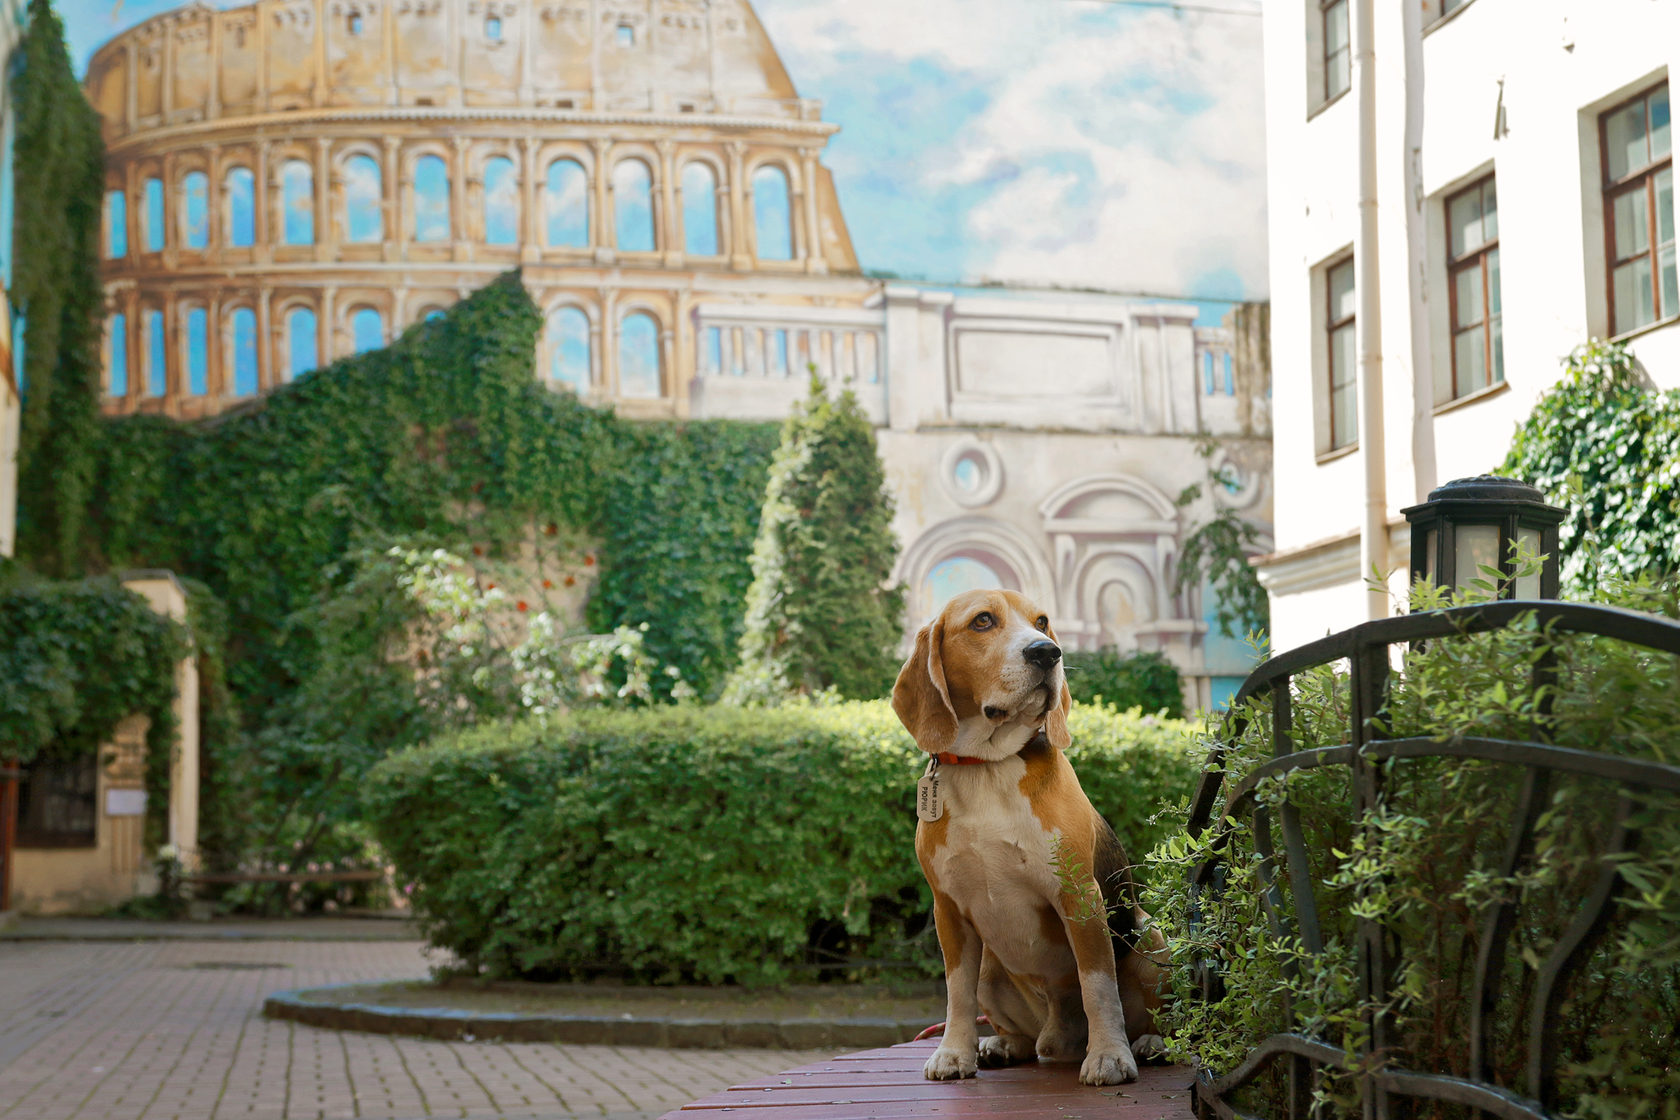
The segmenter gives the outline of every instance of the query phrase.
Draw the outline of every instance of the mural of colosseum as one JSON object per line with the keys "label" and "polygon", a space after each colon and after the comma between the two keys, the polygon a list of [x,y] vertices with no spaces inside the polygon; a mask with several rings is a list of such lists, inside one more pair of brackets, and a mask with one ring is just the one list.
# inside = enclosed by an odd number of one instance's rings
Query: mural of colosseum
{"label": "mural of colosseum", "polygon": [[[549,384],[633,416],[780,418],[803,392],[806,368],[854,390],[879,429],[879,447],[895,492],[912,622],[963,586],[1005,583],[1056,605],[1059,630],[1073,646],[1161,649],[1188,675],[1192,700],[1205,704],[1247,671],[1242,645],[1210,634],[1207,591],[1175,591],[1173,573],[1185,532],[1223,506],[1266,528],[1271,512],[1264,315],[1239,316],[1262,334],[1197,327],[1194,305],[1095,294],[973,291],[882,281],[860,271],[833,180],[820,158],[836,128],[795,87],[748,0],[262,0],[240,9],[189,4],[122,32],[93,54],[84,87],[106,123],[106,410],[201,418],[234,407],[346,355],[377,347],[515,265],[546,317],[536,367]],[[1216,435],[1234,482],[1183,508],[1173,498],[1207,476],[1197,438]]]}

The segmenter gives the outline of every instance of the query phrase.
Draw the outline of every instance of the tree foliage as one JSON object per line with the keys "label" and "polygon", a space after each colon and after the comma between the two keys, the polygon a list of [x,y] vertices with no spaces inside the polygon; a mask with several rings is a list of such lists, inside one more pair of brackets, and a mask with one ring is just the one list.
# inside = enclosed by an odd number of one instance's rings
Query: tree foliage
{"label": "tree foliage", "polygon": [[97,270],[104,182],[103,149],[98,118],[81,93],[65,47],[63,27],[49,0],[30,0],[28,26],[20,50],[22,62],[12,76],[16,128],[14,154],[15,177],[14,282],[10,297],[27,318],[22,340],[24,397],[18,458],[20,555],[41,573],[63,577],[77,574],[81,568],[84,528],[94,470],[94,445],[98,432],[103,293]]}
{"label": "tree foliage", "polygon": [[747,618],[740,645],[740,665],[726,695],[737,702],[770,701],[791,691],[810,692],[833,688],[849,699],[883,696],[895,675],[904,599],[902,586],[888,586],[898,547],[890,527],[893,505],[875,447],[874,430],[849,389],[833,400],[813,375],[808,397],[787,420],[771,467],[752,559],[753,580],[747,596]]}
{"label": "tree foliage", "polygon": [[1595,341],[1577,348],[1565,361],[1563,377],[1538,400],[1531,414],[1518,428],[1500,472],[1529,482],[1570,512],[1558,530],[1562,577],[1568,598],[1599,598],[1607,579],[1680,573],[1680,390],[1653,391],[1629,351],[1619,344]]}

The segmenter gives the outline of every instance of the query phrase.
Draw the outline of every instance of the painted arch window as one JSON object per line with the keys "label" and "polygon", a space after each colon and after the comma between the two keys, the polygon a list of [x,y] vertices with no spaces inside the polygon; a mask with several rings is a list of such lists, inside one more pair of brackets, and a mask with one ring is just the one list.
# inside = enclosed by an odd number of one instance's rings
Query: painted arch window
{"label": "painted arch window", "polygon": [[365,155],[356,155],[345,161],[343,177],[344,186],[346,240],[352,244],[379,243],[384,237],[382,202],[383,187],[380,167],[374,159]]}
{"label": "painted arch window", "polygon": [[782,168],[767,164],[754,172],[752,183],[757,257],[762,260],[784,261],[793,259],[792,219],[788,176]]}
{"label": "painted arch window", "polygon": [[589,243],[589,177],[580,163],[571,159],[558,159],[548,166],[544,188],[544,208],[546,244],[551,247],[587,247]]}
{"label": "painted arch window", "polygon": [[379,311],[373,308],[363,307],[354,311],[351,318],[353,345],[353,352],[357,354],[381,348],[386,345],[384,321]]}
{"label": "painted arch window", "polygon": [[282,223],[282,244],[290,246],[306,246],[314,243],[314,195],[313,170],[306,161],[294,159],[284,162],[281,171],[281,187],[283,214]]}
{"label": "painted arch window", "polygon": [[127,337],[126,317],[122,312],[112,313],[108,321],[108,395],[115,398],[127,397],[129,386],[128,339]]}
{"label": "painted arch window", "polygon": [[510,246],[517,244],[519,235],[519,184],[512,159],[497,156],[486,161],[483,176],[483,193],[485,242],[489,245]]}
{"label": "painted arch window", "polygon": [[142,317],[142,341],[146,396],[160,398],[167,393],[167,353],[163,313],[157,309],[148,309]]}
{"label": "painted arch window", "polygon": [[957,555],[942,561],[931,568],[925,582],[923,598],[929,615],[938,612],[952,598],[966,591],[986,589],[1009,585],[990,564],[973,556]]}
{"label": "painted arch window", "polygon": [[146,180],[144,188],[144,207],[143,220],[144,244],[146,252],[156,252],[164,249],[166,241],[165,210],[165,200],[162,180],[154,177]]}
{"label": "painted arch window", "polygon": [[206,310],[199,305],[187,309],[184,319],[185,334],[184,341],[187,391],[190,396],[201,397],[208,394],[207,374],[208,370],[208,319]]}
{"label": "painted arch window", "polygon": [[616,235],[616,248],[626,252],[650,252],[656,249],[652,195],[652,176],[648,165],[642,159],[621,160],[613,169],[613,183]]}
{"label": "painted arch window", "polygon": [[128,229],[125,192],[121,190],[109,190],[106,194],[106,220],[107,230],[106,253],[107,259],[117,259],[125,257],[128,251]]}
{"label": "painted arch window", "polygon": [[231,247],[244,248],[253,246],[255,242],[255,179],[251,169],[241,166],[236,166],[228,170],[224,184],[224,194],[228,225],[228,243]]}
{"label": "painted arch window", "polygon": [[684,248],[685,254],[697,256],[717,256],[721,252],[718,225],[717,177],[712,168],[704,162],[694,161],[683,167],[682,177]]}
{"label": "painted arch window", "polygon": [[658,325],[651,315],[644,312],[634,312],[625,316],[621,322],[618,353],[619,365],[619,388],[622,396],[636,398],[658,398],[662,391],[662,366],[660,352],[660,334]]}
{"label": "painted arch window", "polygon": [[258,388],[257,325],[254,310],[242,306],[232,312],[229,325],[230,367],[232,373],[231,390],[233,396],[246,397],[255,395]]}
{"label": "painted arch window", "polygon": [[285,319],[286,341],[288,360],[287,374],[289,379],[295,380],[314,370],[318,364],[318,347],[317,324],[315,313],[310,308],[298,307],[288,311]]}
{"label": "painted arch window", "polygon": [[209,246],[208,179],[203,172],[193,171],[182,178],[182,197],[183,243],[186,248],[192,250],[204,250]]}
{"label": "painted arch window", "polygon": [[565,306],[550,312],[547,324],[549,355],[549,378],[556,386],[564,386],[581,395],[587,391],[592,381],[590,326],[587,315],[577,307]]}
{"label": "painted arch window", "polygon": [[416,160],[413,173],[412,202],[414,217],[414,239],[418,242],[447,242],[450,238],[450,190],[448,169],[443,159],[434,155],[425,155]]}

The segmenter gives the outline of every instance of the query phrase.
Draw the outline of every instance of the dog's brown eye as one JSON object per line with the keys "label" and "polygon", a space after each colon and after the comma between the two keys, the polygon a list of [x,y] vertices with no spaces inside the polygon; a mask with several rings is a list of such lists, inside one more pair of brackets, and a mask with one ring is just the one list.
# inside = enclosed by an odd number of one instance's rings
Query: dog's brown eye
{"label": "dog's brown eye", "polygon": [[1048,616],[1040,616],[1036,621],[1035,626],[1039,631],[1047,632],[1049,624]]}
{"label": "dog's brown eye", "polygon": [[970,628],[977,631],[982,631],[990,629],[994,626],[996,622],[995,618],[991,612],[981,612],[970,622]]}

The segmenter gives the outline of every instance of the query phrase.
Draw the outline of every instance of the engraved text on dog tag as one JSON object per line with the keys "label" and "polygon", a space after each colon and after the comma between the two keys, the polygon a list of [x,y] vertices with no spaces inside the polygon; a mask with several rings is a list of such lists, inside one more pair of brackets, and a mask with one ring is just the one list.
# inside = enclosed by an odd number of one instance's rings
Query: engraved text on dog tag
{"label": "engraved text on dog tag", "polygon": [[917,815],[922,821],[935,822],[942,817],[944,810],[938,775],[939,762],[937,758],[931,758],[929,762],[928,769],[918,782],[917,793]]}

